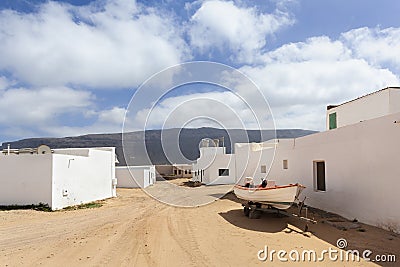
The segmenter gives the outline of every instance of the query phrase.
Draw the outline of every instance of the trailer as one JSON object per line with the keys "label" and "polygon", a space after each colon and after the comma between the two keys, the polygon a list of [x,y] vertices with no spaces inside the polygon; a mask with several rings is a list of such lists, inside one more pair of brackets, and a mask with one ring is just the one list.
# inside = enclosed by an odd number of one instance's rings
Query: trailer
{"label": "trailer", "polygon": [[[306,196],[303,201],[299,201],[298,205],[298,213],[292,213],[285,210],[279,209],[272,206],[271,205],[258,202],[248,201],[241,201],[243,208],[244,215],[250,219],[259,219],[263,212],[274,213],[279,215],[277,216],[283,216],[292,217],[302,221],[306,221],[304,232],[308,232],[308,223],[316,224],[318,222],[312,218],[308,218],[308,207],[304,204]],[[305,214],[303,217],[302,212],[304,208]]]}

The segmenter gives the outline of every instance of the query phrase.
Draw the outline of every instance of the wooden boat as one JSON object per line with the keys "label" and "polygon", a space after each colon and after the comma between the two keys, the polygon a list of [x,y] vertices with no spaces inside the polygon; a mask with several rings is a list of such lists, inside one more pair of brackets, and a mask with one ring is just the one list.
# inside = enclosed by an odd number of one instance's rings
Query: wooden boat
{"label": "wooden boat", "polygon": [[272,207],[278,209],[285,210],[289,208],[298,198],[300,194],[305,187],[303,185],[296,183],[297,184],[280,185],[282,186],[275,185],[275,181],[269,181],[264,184],[258,186],[254,186],[249,183],[245,186],[237,185],[234,186],[234,192],[236,196],[240,199],[253,203],[258,203]]}

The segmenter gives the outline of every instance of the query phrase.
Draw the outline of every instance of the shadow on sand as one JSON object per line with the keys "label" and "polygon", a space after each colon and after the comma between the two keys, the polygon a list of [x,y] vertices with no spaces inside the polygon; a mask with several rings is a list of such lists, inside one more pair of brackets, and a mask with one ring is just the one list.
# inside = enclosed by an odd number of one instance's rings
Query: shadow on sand
{"label": "shadow on sand", "polygon": [[[306,223],[296,218],[272,213],[263,213],[259,219],[250,219],[244,215],[243,209],[235,209],[225,212],[218,213],[220,216],[233,225],[248,230],[269,233],[283,232],[289,234],[294,233],[301,234],[306,237],[314,236],[330,244],[333,248],[336,247],[338,239],[342,238],[346,239],[348,245],[345,250],[357,250],[361,252],[365,250],[371,250],[374,255],[396,255],[396,261],[400,255],[400,235],[395,233],[372,226],[361,223],[348,220],[338,215],[310,207],[308,210],[308,217],[316,220],[317,224],[308,223],[308,231],[304,233]],[[230,193],[222,198],[241,203],[234,194]],[[396,262],[379,263],[375,262],[375,264],[386,266],[398,266]],[[297,213],[298,209],[293,207],[287,212]],[[303,209],[302,216],[306,215]]]}
{"label": "shadow on sand", "polygon": [[223,212],[219,213],[220,216],[230,223],[238,227],[249,230],[254,231],[272,233],[282,232],[289,233],[295,232],[303,235],[307,237],[310,237],[309,233],[301,231],[301,225],[299,224],[294,227],[290,226],[293,225],[289,217],[285,216],[275,213],[264,212],[259,219],[250,219],[245,216],[242,209],[235,209],[227,212]]}

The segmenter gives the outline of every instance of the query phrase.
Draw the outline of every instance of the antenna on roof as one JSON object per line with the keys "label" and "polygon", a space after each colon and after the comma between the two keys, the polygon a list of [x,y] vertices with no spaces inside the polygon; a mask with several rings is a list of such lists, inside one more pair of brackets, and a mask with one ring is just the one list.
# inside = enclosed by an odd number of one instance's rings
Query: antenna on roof
{"label": "antenna on roof", "polygon": [[37,149],[37,154],[51,154],[51,150],[49,146],[45,145],[40,145]]}

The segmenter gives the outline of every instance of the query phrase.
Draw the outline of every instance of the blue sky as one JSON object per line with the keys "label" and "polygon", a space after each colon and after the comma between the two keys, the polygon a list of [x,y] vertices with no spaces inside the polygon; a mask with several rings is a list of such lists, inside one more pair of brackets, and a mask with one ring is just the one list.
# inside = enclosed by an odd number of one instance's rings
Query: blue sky
{"label": "blue sky", "polygon": [[[170,66],[189,61],[208,60],[234,66],[254,81],[268,100],[272,110],[277,128],[297,128],[323,130],[325,126],[325,105],[339,103],[385,87],[400,85],[400,23],[398,19],[399,1],[288,0],[282,1],[151,1],[112,0],[96,1],[78,0],[58,1],[2,0],[0,6],[0,142],[32,137],[67,136],[92,133],[120,132],[128,103],[138,87],[152,75]],[[155,110],[155,114],[167,114],[178,107],[183,99],[202,96],[227,105],[240,113],[244,107],[222,90],[202,84],[178,90],[165,96]],[[139,125],[144,119],[139,111],[132,119],[132,125]],[[153,129],[162,127],[162,118],[152,123]],[[190,110],[185,110],[185,118],[190,117]],[[208,126],[203,121],[196,126]],[[180,112],[175,112],[178,120]]]}

